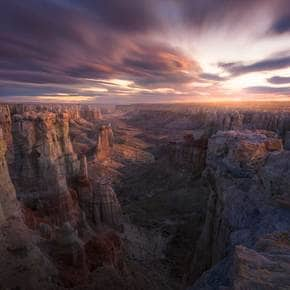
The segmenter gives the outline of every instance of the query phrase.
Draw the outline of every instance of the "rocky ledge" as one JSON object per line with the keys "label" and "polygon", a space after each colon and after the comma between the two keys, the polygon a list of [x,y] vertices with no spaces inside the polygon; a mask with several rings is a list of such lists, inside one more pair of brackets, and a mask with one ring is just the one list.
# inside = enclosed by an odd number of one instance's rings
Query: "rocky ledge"
{"label": "rocky ledge", "polygon": [[273,132],[265,131],[249,131],[239,131],[217,132],[209,141],[206,168],[202,176],[208,182],[211,193],[208,202],[206,219],[203,230],[198,243],[192,263],[191,276],[193,280],[207,270],[191,289],[288,289],[290,284],[289,273],[290,268],[289,249],[290,211],[285,209],[289,206],[290,193],[289,189],[290,171],[290,152],[283,150],[282,142]]}

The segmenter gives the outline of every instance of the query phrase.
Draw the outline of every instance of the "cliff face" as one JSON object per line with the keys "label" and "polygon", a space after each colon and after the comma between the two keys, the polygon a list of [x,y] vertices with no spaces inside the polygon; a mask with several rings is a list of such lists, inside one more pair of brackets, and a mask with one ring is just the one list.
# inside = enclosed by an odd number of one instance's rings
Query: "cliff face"
{"label": "cliff face", "polygon": [[[1,288],[6,289],[15,289],[21,287],[28,289],[57,289],[57,286],[53,284],[49,277],[54,277],[56,274],[56,269],[39,249],[36,244],[37,235],[32,236],[31,232],[24,223],[21,211],[21,206],[16,197],[16,192],[9,175],[8,167],[6,162],[5,155],[7,149],[5,137],[0,127],[0,241],[0,266],[1,272],[0,274]],[[20,271],[15,269],[22,269]]]}
{"label": "cliff face", "polygon": [[1,126],[0,129],[0,194],[0,223],[4,222],[8,219],[14,216],[15,217],[20,215],[20,212],[18,202],[16,198],[16,194],[15,189],[10,178],[9,172],[5,156],[7,148],[6,143],[4,139],[4,135]]}
{"label": "cliff face", "polygon": [[82,158],[81,165],[82,171],[76,186],[77,194],[78,192],[79,203],[81,208],[85,213],[88,221],[90,221],[95,226],[99,228],[105,225],[114,228],[119,229],[121,224],[121,208],[118,199],[109,179],[104,176],[96,176],[97,167],[93,166],[88,174],[85,164],[85,158]]}
{"label": "cliff face", "polygon": [[68,133],[69,125],[69,119],[67,114],[57,114],[49,112],[44,112],[38,113],[33,111],[23,113],[23,115],[13,115],[13,130],[15,153],[15,173],[13,177],[16,187],[18,196],[28,207],[38,211],[42,215],[50,219],[50,222],[58,224],[70,219],[75,221],[78,212],[76,203],[68,188],[68,183],[71,178],[78,174],[79,166],[76,156],[73,151]]}
{"label": "cliff face", "polygon": [[[99,183],[98,168],[93,178],[89,177],[89,166],[86,155],[82,153],[78,158],[74,151],[70,137],[70,133],[72,122],[80,124],[91,124],[81,118],[100,118],[98,108],[83,106],[79,107],[59,106],[52,106],[14,105],[11,110],[15,113],[11,116],[13,120],[12,128],[15,151],[13,177],[19,199],[36,214],[38,222],[60,225],[68,221],[74,226],[80,223],[81,209],[85,211],[88,221],[100,226],[102,223],[113,226],[118,218],[114,210],[115,205],[119,210],[119,204],[114,192],[110,186],[103,186]],[[113,134],[111,126],[101,126],[98,142],[98,160],[104,162],[109,159],[113,145]],[[80,136],[83,131],[93,132],[95,126],[80,126]],[[30,211],[28,218],[32,224],[36,222],[32,219]],[[92,109],[94,113],[92,117],[90,113]]]}
{"label": "cliff face", "polygon": [[162,149],[161,155],[165,156],[162,158],[168,159],[170,165],[182,169],[186,169],[191,171],[194,177],[199,177],[204,169],[205,165],[207,150],[208,137],[203,135],[203,136],[196,137],[192,134],[187,133],[189,134],[185,134],[182,141],[172,141],[165,145]]}
{"label": "cliff face", "polygon": [[224,131],[229,130],[243,130],[247,129],[252,130],[269,130],[277,133],[285,145],[285,149],[289,149],[290,123],[290,115],[289,111],[280,109],[278,110],[270,109],[259,109],[239,108],[241,109],[204,106],[194,106],[187,108],[170,107],[168,108],[165,106],[158,109],[154,108],[145,110],[142,105],[139,109],[137,105],[135,109],[126,114],[139,126],[154,127],[162,128],[164,130],[204,130],[210,136],[220,130]]}
{"label": "cliff face", "polygon": [[[200,280],[196,282],[194,289],[218,289],[223,286],[234,287],[228,289],[252,289],[253,285],[259,289],[273,289],[271,288],[264,288],[267,282],[260,279],[263,275],[263,269],[268,269],[267,280],[277,279],[277,269],[267,266],[266,258],[271,250],[268,246],[264,254],[265,248],[258,246],[262,239],[271,239],[278,233],[282,236],[290,230],[290,213],[282,208],[289,203],[289,195],[288,182],[290,175],[286,165],[290,161],[288,152],[283,151],[282,141],[277,138],[274,133],[265,131],[229,131],[227,132],[219,132],[210,139],[209,143],[206,169],[203,176],[208,182],[211,192],[208,202],[206,219],[204,227],[195,251],[192,267],[191,279],[193,280],[206,270],[215,265],[209,272],[203,275]],[[277,252],[274,247],[279,247],[280,238],[273,240],[273,253]],[[246,272],[247,267],[253,267],[258,275],[254,276],[252,272]],[[283,254],[287,253],[287,240],[283,247]],[[215,274],[220,278],[214,282],[210,280]],[[234,267],[236,272],[228,271],[228,267]],[[283,258],[278,256],[273,260]],[[273,288],[276,283],[272,282]],[[226,260],[221,260],[226,256]],[[289,265],[285,267],[289,270]]]}
{"label": "cliff face", "polygon": [[[0,120],[5,132],[0,128],[0,228],[1,237],[0,249],[1,287],[16,288],[21,284],[28,289],[59,289],[59,287],[72,287],[86,283],[90,289],[94,289],[98,282],[112,284],[119,280],[126,280],[119,276],[123,262],[123,254],[121,241],[117,233],[112,229],[119,225],[120,207],[115,193],[110,185],[100,183],[98,168],[92,169],[92,165],[84,154],[78,157],[74,152],[70,136],[70,125],[71,121],[80,122],[87,122],[83,119],[91,108],[80,109],[74,106],[69,113],[67,106],[21,105],[12,105],[10,112],[8,106],[1,107]],[[11,174],[16,190],[11,180],[6,160],[7,140],[12,147],[14,156],[11,165]],[[89,118],[100,118],[96,110],[93,115],[89,113]],[[104,274],[106,266],[110,267],[110,275]],[[24,271],[15,271],[15,267],[20,267]],[[95,173],[90,178],[89,172]],[[84,197],[87,202],[83,203]]]}

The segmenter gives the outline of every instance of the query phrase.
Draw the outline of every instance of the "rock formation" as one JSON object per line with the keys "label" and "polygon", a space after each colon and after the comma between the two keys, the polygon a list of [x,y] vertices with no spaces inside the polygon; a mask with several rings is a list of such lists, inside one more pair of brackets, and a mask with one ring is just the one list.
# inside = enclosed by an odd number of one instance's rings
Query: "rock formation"
{"label": "rock formation", "polygon": [[2,129],[3,139],[5,140],[6,144],[8,147],[8,149],[11,149],[12,143],[12,132],[11,128],[12,124],[11,120],[10,109],[8,105],[4,105],[0,104],[0,125]]}
{"label": "rock formation", "polygon": [[188,133],[183,136],[183,140],[179,141],[172,141],[165,145],[162,149],[162,156],[165,152],[165,156],[162,158],[169,159],[170,164],[176,167],[188,169],[192,171],[193,176],[198,177],[200,176],[205,167],[208,138],[203,135],[195,138],[193,134]]}
{"label": "rock formation", "polygon": [[8,167],[6,162],[5,155],[7,149],[2,130],[0,128],[0,242],[0,267],[1,271],[0,276],[0,285],[1,289],[15,289],[19,288],[28,289],[57,289],[57,286],[52,282],[53,277],[57,275],[57,271],[51,263],[40,250],[37,246],[35,241],[37,236],[27,228],[22,219],[21,206],[16,197],[16,192],[9,175]]}
{"label": "rock formation", "polygon": [[113,140],[113,131],[111,126],[110,124],[108,125],[103,125],[100,127],[98,141],[97,146],[97,150],[96,157],[98,161],[104,161],[110,159],[112,153],[114,141]]}
{"label": "rock formation", "polygon": [[[98,105],[13,104],[0,106],[0,288],[7,289],[109,289],[178,289],[190,285],[191,289],[223,290],[260,289],[289,289],[290,261],[290,165],[290,124],[290,113],[285,110],[273,111],[258,109],[219,108],[201,105],[183,107],[167,105],[133,105],[118,108],[118,115],[123,109],[124,115],[120,117],[104,115],[103,121]],[[111,125],[104,125],[105,121],[113,123],[114,133]]]}
{"label": "rock formation", "polygon": [[76,221],[78,213],[76,202],[69,189],[68,184],[71,178],[78,174],[79,166],[76,156],[73,151],[69,136],[69,121],[67,113],[59,114],[48,112],[37,113],[33,111],[31,112],[26,112],[22,115],[13,115],[13,132],[15,152],[15,165],[13,177],[16,187],[18,197],[30,208],[37,211],[43,218],[47,217],[51,223],[58,224],[67,220]]}
{"label": "rock formation", "polygon": [[[192,289],[221,289],[218,287],[229,287],[229,289],[275,289],[270,287],[266,288],[266,282],[264,278],[268,280],[277,279],[277,268],[269,266],[268,253],[259,253],[260,249],[257,245],[261,240],[273,237],[278,232],[282,235],[290,230],[290,213],[282,209],[283,205],[289,196],[287,181],[282,182],[282,178],[277,170],[271,171],[277,165],[289,179],[286,163],[290,162],[289,155],[282,149],[282,141],[277,138],[274,133],[265,131],[229,131],[227,132],[219,132],[209,140],[207,160],[207,166],[203,176],[209,183],[211,193],[208,201],[205,225],[196,248],[192,266],[192,272],[191,276],[193,280],[210,267],[214,266],[208,273],[204,274]],[[248,267],[254,268],[258,275],[254,275],[252,271],[246,272]],[[215,282],[210,280],[215,274],[220,276]],[[265,268],[268,272],[267,277],[262,278]],[[229,272],[227,267],[234,267],[235,272]],[[275,261],[282,258],[272,256]],[[270,186],[279,186],[279,190]],[[281,198],[281,203],[277,203],[277,199]],[[287,270],[290,266],[285,264]],[[290,279],[287,283],[286,285],[290,285]],[[272,254],[275,255],[274,247]],[[278,240],[275,246],[278,246]]]}
{"label": "rock formation", "polygon": [[5,156],[7,148],[6,143],[4,139],[4,135],[1,126],[0,129],[0,223],[4,223],[7,219],[18,216],[20,215],[20,211],[17,199],[16,198],[16,194],[15,189],[10,178],[9,172]]}

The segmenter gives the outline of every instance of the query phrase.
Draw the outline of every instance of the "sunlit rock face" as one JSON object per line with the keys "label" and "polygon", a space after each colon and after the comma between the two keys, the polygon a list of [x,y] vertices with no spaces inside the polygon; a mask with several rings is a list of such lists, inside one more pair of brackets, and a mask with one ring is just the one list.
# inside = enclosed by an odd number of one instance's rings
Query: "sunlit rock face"
{"label": "sunlit rock face", "polygon": [[12,114],[19,114],[21,115],[26,112],[33,112],[31,111],[40,112],[64,113],[68,114],[69,118],[75,120],[85,119],[85,120],[93,122],[102,119],[102,114],[100,109],[98,105],[68,104],[13,104],[9,105],[0,105],[6,107],[10,110]]}
{"label": "sunlit rock face", "polygon": [[112,153],[114,142],[113,135],[113,131],[111,126],[110,124],[108,125],[103,125],[100,127],[98,141],[97,146],[96,159],[99,161],[105,161],[109,159],[110,159]]}
{"label": "sunlit rock face", "polygon": [[15,152],[15,170],[13,178],[15,182],[18,197],[31,208],[50,218],[50,222],[58,224],[68,219],[75,220],[78,213],[76,202],[69,190],[68,183],[78,172],[79,168],[79,164],[77,158],[72,149],[72,145],[69,138],[69,116],[65,113],[59,114],[48,112],[43,112],[39,113],[33,111],[29,112],[24,112],[23,115],[13,115],[13,132]]}
{"label": "sunlit rock face", "polygon": [[[208,201],[206,221],[196,249],[192,265],[192,276],[193,280],[210,267],[215,266],[198,280],[192,289],[219,289],[225,285],[231,289],[265,289],[267,283],[273,278],[273,286],[277,277],[277,266],[270,267],[271,262],[267,260],[269,256],[276,261],[283,258],[277,255],[275,247],[279,247],[279,238],[273,241],[273,249],[257,246],[261,239],[270,239],[277,233],[282,234],[290,230],[290,212],[283,209],[287,205],[289,192],[287,184],[290,176],[286,164],[290,161],[288,152],[283,150],[282,141],[276,137],[273,132],[263,131],[230,131],[226,132],[219,132],[211,137],[209,141],[206,169],[203,176],[208,183],[211,193]],[[282,248],[283,255],[287,255],[289,250],[287,240]],[[283,275],[284,282],[290,283],[289,279]],[[269,272],[264,278],[263,274],[266,268]],[[287,274],[290,264],[286,264],[285,269]],[[234,267],[235,272],[229,271],[229,267]],[[253,271],[247,271],[248,267],[252,267]],[[212,280],[215,275],[219,276],[216,280]],[[281,177],[282,171],[286,180]]]}

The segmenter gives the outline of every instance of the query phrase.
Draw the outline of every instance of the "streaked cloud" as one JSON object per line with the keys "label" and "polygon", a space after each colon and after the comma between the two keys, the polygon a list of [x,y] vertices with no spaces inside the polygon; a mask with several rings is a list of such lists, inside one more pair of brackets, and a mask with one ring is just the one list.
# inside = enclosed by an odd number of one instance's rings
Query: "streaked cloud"
{"label": "streaked cloud", "polygon": [[0,95],[1,99],[46,100],[70,100],[74,98],[80,101],[124,101],[137,102],[205,100],[217,98],[230,98],[239,94],[239,98],[255,98],[255,94],[262,92],[271,96],[276,93],[286,95],[290,92],[284,87],[289,83],[288,70],[290,66],[290,40],[289,1],[285,0],[232,0],[198,0],[194,1],[186,0],[100,0],[96,1],[90,0],[28,0],[26,1],[1,1],[0,6]]}
{"label": "streaked cloud", "polygon": [[220,63],[219,65],[234,76],[244,74],[255,72],[259,72],[276,70],[290,67],[290,56],[285,56],[287,57],[282,57],[270,58],[259,61],[249,64],[245,64],[242,62],[224,63]]}
{"label": "streaked cloud", "polygon": [[269,78],[268,81],[269,83],[276,84],[290,84],[290,77],[272,76],[274,77]]}

